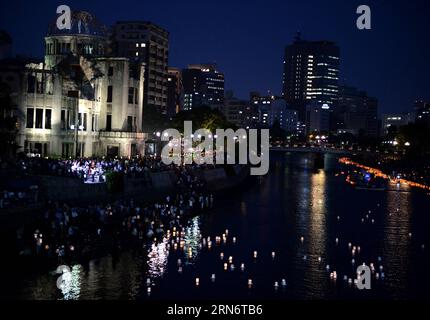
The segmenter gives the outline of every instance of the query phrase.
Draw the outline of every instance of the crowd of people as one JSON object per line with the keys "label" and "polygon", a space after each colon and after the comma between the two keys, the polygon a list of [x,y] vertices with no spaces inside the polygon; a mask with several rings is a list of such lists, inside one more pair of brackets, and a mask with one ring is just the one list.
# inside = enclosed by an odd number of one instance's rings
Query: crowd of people
{"label": "crowd of people", "polygon": [[110,171],[115,172],[123,172],[126,176],[137,177],[145,177],[150,172],[157,172],[170,169],[160,159],[152,156],[145,156],[132,159],[127,159],[117,158],[113,159],[95,158],[69,159],[51,159],[34,157],[32,158],[23,158],[18,161],[18,169],[24,173],[34,175],[48,175],[66,177],[76,177],[86,182],[105,182],[104,177],[105,173]]}
{"label": "crowd of people", "polygon": [[[117,201],[113,203],[75,207],[57,202],[48,202],[33,224],[20,227],[16,232],[17,248],[20,255],[52,258],[60,260],[71,259],[91,253],[95,250],[100,250],[108,248],[118,248],[126,245],[141,244],[151,238],[159,236],[169,229],[176,228],[180,229],[190,216],[199,214],[213,207],[214,201],[214,196],[206,192],[205,183],[196,175],[193,166],[173,167],[177,178],[176,192],[155,203],[143,204],[139,201]],[[115,161],[100,163],[116,170],[129,170],[136,162]],[[64,173],[72,166],[72,162],[51,162],[50,166],[42,168],[55,171],[61,167]],[[34,161],[31,166],[26,166],[27,171],[34,173]],[[151,171],[156,162],[147,162],[147,166]],[[155,166],[156,170],[161,169],[161,166]]]}

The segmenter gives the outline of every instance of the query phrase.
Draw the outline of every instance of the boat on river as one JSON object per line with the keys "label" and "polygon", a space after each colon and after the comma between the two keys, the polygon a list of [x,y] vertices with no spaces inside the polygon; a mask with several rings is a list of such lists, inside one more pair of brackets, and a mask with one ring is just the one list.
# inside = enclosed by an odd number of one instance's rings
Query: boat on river
{"label": "boat on river", "polygon": [[360,171],[362,172],[357,172],[349,176],[347,180],[358,190],[384,191],[387,190],[386,183],[386,182],[383,178],[377,177],[370,173],[364,170]]}

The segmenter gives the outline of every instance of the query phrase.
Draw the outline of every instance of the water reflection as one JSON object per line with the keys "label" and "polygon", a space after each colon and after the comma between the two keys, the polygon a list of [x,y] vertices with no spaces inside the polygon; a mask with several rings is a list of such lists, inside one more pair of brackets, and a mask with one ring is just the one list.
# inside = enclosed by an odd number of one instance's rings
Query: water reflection
{"label": "water reflection", "polygon": [[[430,267],[428,249],[421,249],[421,245],[430,246],[427,231],[430,224],[429,216],[425,214],[429,204],[429,198],[419,198],[403,186],[399,191],[380,192],[357,190],[345,184],[344,180],[327,170],[314,171],[311,165],[312,155],[287,154],[272,158],[270,175],[229,199],[220,199],[214,211],[207,215],[194,218],[184,229],[172,231],[143,249],[122,251],[117,257],[108,256],[85,264],[72,267],[68,285],[61,291],[56,288],[55,281],[58,275],[33,275],[29,281],[20,284],[22,298],[53,299],[134,299],[143,297],[150,299],[186,299],[240,298],[253,297],[270,299],[275,298],[300,298],[308,299],[357,297],[357,290],[343,280],[343,276],[354,277],[357,264],[374,262],[377,269],[383,264],[386,279],[373,280],[370,295],[379,298],[409,296],[419,290],[427,290],[429,284],[424,267]],[[285,289],[274,290],[275,280],[279,285],[284,277],[288,283]],[[329,278],[335,269],[340,276],[336,283]],[[147,297],[148,277],[151,281],[152,294]],[[230,234],[224,244],[222,235],[227,228]],[[249,278],[253,280],[253,290],[248,289],[247,282]],[[232,270],[228,260],[231,255],[235,266]],[[258,249],[258,258],[254,259],[251,254]],[[178,273],[178,264],[183,268],[183,273]],[[216,281],[211,281],[211,274],[216,274]],[[228,270],[224,272],[224,263],[228,264]],[[196,276],[201,281],[196,288]],[[244,271],[239,267],[244,262]],[[351,265],[352,259],[356,259],[356,263]],[[355,246],[360,247],[355,254]],[[219,259],[222,251],[224,259]],[[330,271],[325,269],[329,263]],[[241,241],[234,241],[233,236]]]}
{"label": "water reflection", "polygon": [[389,288],[389,292],[394,296],[399,296],[407,284],[407,280],[411,267],[411,259],[410,255],[411,249],[411,239],[412,235],[410,222],[412,209],[411,204],[411,194],[408,189],[411,187],[402,184],[402,192],[387,192],[387,208],[385,214],[383,248],[383,257],[387,267],[386,270],[387,281]]}
{"label": "water reflection", "polygon": [[74,265],[69,272],[63,273],[62,277],[63,281],[61,286],[61,291],[64,300],[77,300],[80,298],[81,286],[81,274],[83,269],[81,265]]}
{"label": "water reflection", "polygon": [[311,178],[311,201],[309,219],[309,230],[308,235],[309,239],[309,243],[308,247],[310,260],[305,275],[304,280],[308,287],[313,288],[314,298],[323,298],[325,291],[324,289],[327,278],[327,272],[321,268],[321,263],[318,258],[326,256],[326,244],[331,239],[327,239],[326,230],[326,217],[327,213],[326,200],[326,172],[321,169],[318,173],[314,173]]}
{"label": "water reflection", "polygon": [[148,267],[148,275],[151,279],[155,279],[159,277],[162,277],[166,270],[167,265],[168,261],[169,251],[169,236],[164,236],[161,242],[152,244],[149,250],[147,263]]}
{"label": "water reflection", "polygon": [[186,256],[186,264],[190,264],[194,263],[197,259],[201,250],[201,246],[200,242],[202,237],[200,230],[200,217],[196,217],[191,221],[190,225],[185,228],[185,233],[184,240],[185,244],[184,248]]}

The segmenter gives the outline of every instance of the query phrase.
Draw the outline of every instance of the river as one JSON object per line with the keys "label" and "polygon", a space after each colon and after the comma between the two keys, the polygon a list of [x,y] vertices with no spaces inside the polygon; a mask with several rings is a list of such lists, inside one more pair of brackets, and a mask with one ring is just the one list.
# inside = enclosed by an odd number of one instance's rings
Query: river
{"label": "river", "polygon": [[[404,299],[429,297],[430,245],[430,197],[422,192],[410,190],[406,185],[394,191],[356,190],[344,181],[344,177],[335,175],[341,169],[335,155],[325,155],[325,169],[313,170],[312,154],[287,153],[277,152],[271,154],[271,168],[267,176],[226,197],[216,199],[216,208],[209,214],[194,218],[185,231],[185,250],[168,248],[169,240],[165,238],[140,250],[122,252],[116,256],[108,256],[80,265],[71,266],[70,276],[62,290],[56,288],[57,275],[52,272],[31,272],[21,274],[13,281],[15,288],[8,298],[31,299],[131,299],[135,300],[184,299],[349,299]],[[373,263],[376,270],[372,277],[372,290],[359,290],[343,278],[353,279],[358,265]],[[225,233],[226,243],[215,244],[215,237]],[[211,236],[212,246],[202,245],[202,239]],[[178,272],[178,259],[181,259],[182,273]],[[335,270],[338,280],[329,277]],[[232,257],[233,270],[228,258]],[[252,280],[252,286],[248,286],[248,280]],[[227,272],[223,267],[227,262]],[[210,279],[215,273],[215,281]]]}

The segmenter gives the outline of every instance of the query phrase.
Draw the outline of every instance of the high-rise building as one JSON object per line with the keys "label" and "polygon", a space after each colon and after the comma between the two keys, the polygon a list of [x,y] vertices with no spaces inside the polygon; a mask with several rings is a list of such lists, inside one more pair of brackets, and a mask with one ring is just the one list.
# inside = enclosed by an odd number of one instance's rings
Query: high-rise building
{"label": "high-rise building", "polygon": [[224,74],[218,71],[215,64],[200,64],[196,65],[189,65],[187,69],[182,69],[182,78],[184,90],[184,110],[191,110],[194,108],[205,105],[214,108],[222,107],[224,103]]}
{"label": "high-rise building", "polygon": [[271,103],[275,100],[276,97],[272,95],[260,95],[260,93],[256,92],[251,92],[250,95],[250,101],[252,106],[256,107],[258,111],[259,125],[262,127],[267,127],[270,125],[269,122],[269,115]]}
{"label": "high-rise building", "polygon": [[378,99],[371,97],[369,97],[365,91],[361,91],[353,87],[347,86],[339,86],[339,97],[337,105],[333,114],[333,121],[336,125],[336,129],[345,129],[355,135],[374,137],[378,136]]}
{"label": "high-rise building", "polygon": [[331,107],[335,106],[338,96],[338,84],[339,74],[340,52],[339,48],[334,42],[326,41],[306,41],[301,39],[299,33],[293,43],[285,48],[283,83],[283,96],[289,106],[299,112],[299,120],[304,122],[306,115],[306,107],[309,102],[313,101],[317,102],[320,106],[326,104]]}
{"label": "high-rise building", "polygon": [[144,101],[145,108],[150,107],[154,107],[156,111],[166,115],[167,111],[168,62],[169,44],[169,32],[151,22],[141,21],[118,21],[113,29],[113,37],[112,41],[113,53],[116,56],[129,58],[133,62],[145,63],[145,76]]}
{"label": "high-rise building", "polygon": [[173,116],[179,112],[183,109],[183,90],[182,75],[181,70],[177,68],[169,67],[168,70],[168,75],[167,98],[167,114],[169,117]]}

